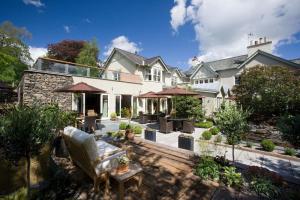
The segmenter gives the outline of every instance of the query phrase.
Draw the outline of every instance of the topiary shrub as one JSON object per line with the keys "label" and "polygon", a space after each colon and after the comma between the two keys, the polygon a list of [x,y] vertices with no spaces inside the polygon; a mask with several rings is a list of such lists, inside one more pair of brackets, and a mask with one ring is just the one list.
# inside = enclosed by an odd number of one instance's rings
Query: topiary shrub
{"label": "topiary shrub", "polygon": [[122,130],[126,130],[127,124],[128,123],[122,122],[119,124],[119,129]]}
{"label": "topiary shrub", "polygon": [[117,116],[115,112],[112,112],[110,115],[110,119],[113,121],[115,121],[117,118]]}
{"label": "topiary shrub", "polygon": [[275,148],[275,144],[270,140],[266,139],[261,141],[261,145],[263,149],[264,150],[270,152],[272,152]]}
{"label": "topiary shrub", "polygon": [[210,140],[212,136],[211,132],[209,131],[204,131],[202,134],[202,138],[206,140]]}
{"label": "topiary shrub", "polygon": [[134,134],[138,134],[138,135],[142,133],[142,127],[137,125],[133,127],[133,130]]}
{"label": "topiary shrub", "polygon": [[200,158],[199,162],[196,167],[196,175],[197,175],[203,179],[206,180],[210,179],[217,180],[219,179],[219,165],[214,161],[212,157],[204,157]]}
{"label": "topiary shrub", "polygon": [[194,124],[196,127],[201,128],[211,128],[213,126],[213,122],[209,121],[204,121],[206,122],[198,122]]}
{"label": "topiary shrub", "polygon": [[212,135],[217,135],[220,131],[217,127],[213,127],[208,131],[210,131]]}
{"label": "topiary shrub", "polygon": [[291,156],[295,156],[297,153],[295,149],[291,148],[288,148],[288,147],[284,149],[285,154]]}

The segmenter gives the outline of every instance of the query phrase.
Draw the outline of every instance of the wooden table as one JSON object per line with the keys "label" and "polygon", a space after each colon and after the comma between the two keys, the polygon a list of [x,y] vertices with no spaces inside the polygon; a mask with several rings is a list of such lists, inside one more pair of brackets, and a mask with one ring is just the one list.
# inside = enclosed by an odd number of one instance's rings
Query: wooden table
{"label": "wooden table", "polygon": [[138,184],[138,186],[139,188],[142,182],[142,172],[143,170],[141,166],[137,163],[130,163],[129,165],[129,169],[127,172],[120,174],[117,173],[117,170],[113,170],[110,172],[110,176],[118,182],[118,198],[119,200],[123,200],[124,198],[124,183],[129,180],[133,178],[137,178]]}

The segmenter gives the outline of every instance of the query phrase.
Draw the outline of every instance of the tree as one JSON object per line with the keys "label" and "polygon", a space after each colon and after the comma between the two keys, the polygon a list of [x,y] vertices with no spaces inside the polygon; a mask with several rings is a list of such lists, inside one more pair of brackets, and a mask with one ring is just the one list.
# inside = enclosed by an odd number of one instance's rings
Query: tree
{"label": "tree", "polygon": [[25,43],[24,40],[31,37],[30,31],[29,33],[26,28],[22,28],[16,27],[10,22],[6,21],[0,25],[0,68],[1,72],[0,79],[8,83],[17,83],[21,78],[23,71],[28,68],[28,64],[31,59],[28,47]]}
{"label": "tree", "polygon": [[176,111],[176,116],[180,117],[187,118],[193,117],[199,120],[203,117],[202,107],[199,100],[197,98],[190,96],[174,96],[172,99],[173,104],[174,102],[174,107]]}
{"label": "tree", "polygon": [[78,56],[75,60],[76,60],[76,63],[83,64],[91,66],[97,66],[98,56],[99,52],[99,48],[98,48],[96,39],[92,39],[94,40],[85,43]]}
{"label": "tree", "polygon": [[292,144],[296,145],[298,148],[300,145],[300,114],[296,114],[295,116],[287,114],[285,114],[278,120],[277,125],[278,129],[280,130],[282,134],[282,138],[288,141]]}
{"label": "tree", "polygon": [[227,142],[232,145],[232,153],[233,163],[234,161],[234,155],[235,145],[239,143],[241,140],[243,133],[248,130],[247,119],[250,113],[248,111],[244,111],[242,108],[238,108],[237,105],[231,104],[227,102],[224,104],[224,108],[219,111],[216,115],[216,121],[217,125],[220,129],[226,136],[227,138]]}
{"label": "tree", "polygon": [[84,46],[86,42],[85,41],[77,40],[64,40],[62,41],[57,43],[51,44],[49,44],[47,49],[48,51],[47,56],[51,58],[65,61],[74,62],[78,56],[80,52]]}
{"label": "tree", "polygon": [[16,164],[21,158],[26,158],[27,167],[26,174],[28,194],[30,195],[30,159],[34,156],[39,155],[41,150],[44,146],[51,138],[53,136],[52,131],[56,126],[56,120],[50,120],[53,119],[59,119],[56,117],[54,112],[50,115],[44,110],[47,110],[46,107],[36,106],[32,107],[20,106],[15,106],[10,110],[1,118],[0,123],[0,152],[2,152],[4,157]]}
{"label": "tree", "polygon": [[233,91],[237,101],[240,106],[241,104],[244,108],[253,110],[253,114],[269,118],[273,116],[278,116],[286,112],[296,113],[300,111],[300,95],[299,97],[300,89],[300,84],[299,77],[296,77],[289,69],[285,67],[273,66],[258,66],[245,70],[241,75],[241,79],[240,83]]}

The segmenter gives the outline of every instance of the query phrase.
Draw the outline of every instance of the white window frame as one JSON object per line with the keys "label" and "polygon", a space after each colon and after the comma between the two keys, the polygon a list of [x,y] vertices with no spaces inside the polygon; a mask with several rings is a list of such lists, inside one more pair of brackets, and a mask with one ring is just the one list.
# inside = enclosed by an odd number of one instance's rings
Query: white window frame
{"label": "white window frame", "polygon": [[199,84],[203,84],[205,82],[203,80],[199,80]]}
{"label": "white window frame", "polygon": [[207,83],[209,83],[209,81],[210,80],[206,79],[204,81],[205,85]]}
{"label": "white window frame", "polygon": [[241,80],[241,77],[238,75],[237,75],[233,78],[235,78],[235,85],[239,85]]}
{"label": "white window frame", "polygon": [[145,71],[145,80],[148,81],[152,81],[152,70],[150,68],[146,68]]}
{"label": "white window frame", "polygon": [[173,86],[177,85],[177,77],[176,76],[172,76],[171,83],[172,87]]}
{"label": "white window frame", "polygon": [[113,80],[118,81],[120,80],[120,72],[116,71],[114,71],[113,74]]}
{"label": "white window frame", "polygon": [[153,81],[158,82],[162,81],[161,80],[161,70],[157,68],[153,68],[152,72],[154,73],[152,73],[153,77]]}
{"label": "white window frame", "polygon": [[214,81],[212,77],[210,80],[209,78],[209,83],[213,83]]}

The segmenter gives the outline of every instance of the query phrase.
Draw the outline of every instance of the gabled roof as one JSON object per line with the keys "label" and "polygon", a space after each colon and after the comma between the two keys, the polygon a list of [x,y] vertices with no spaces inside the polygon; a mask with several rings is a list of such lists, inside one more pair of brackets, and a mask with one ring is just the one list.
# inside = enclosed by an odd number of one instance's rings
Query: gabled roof
{"label": "gabled roof", "polygon": [[258,50],[254,53],[247,59],[236,68],[239,69],[241,68],[248,63],[256,56],[260,54],[261,55],[263,55],[270,58],[286,64],[293,67],[298,68],[300,67],[300,64],[298,64],[294,62],[292,62],[288,60],[281,58],[272,54],[259,50]]}
{"label": "gabled roof", "polygon": [[183,73],[185,72],[183,72],[177,67],[173,67],[169,65],[167,65],[167,66],[172,73],[173,71],[177,72],[177,74],[181,77],[185,77],[187,76]]}
{"label": "gabled roof", "polygon": [[297,63],[295,64],[300,64],[300,58],[295,59],[289,60],[292,62]]}
{"label": "gabled roof", "polygon": [[[165,68],[169,73],[169,70],[167,66],[163,60],[160,56],[150,57],[152,58],[146,58],[140,55],[123,50],[118,48],[114,48],[113,50],[107,59],[104,65],[106,65],[107,65],[115,52],[118,52],[124,56],[129,60],[134,63],[141,66],[150,66],[154,64],[155,62],[160,61]],[[108,66],[104,67],[106,68]]]}

